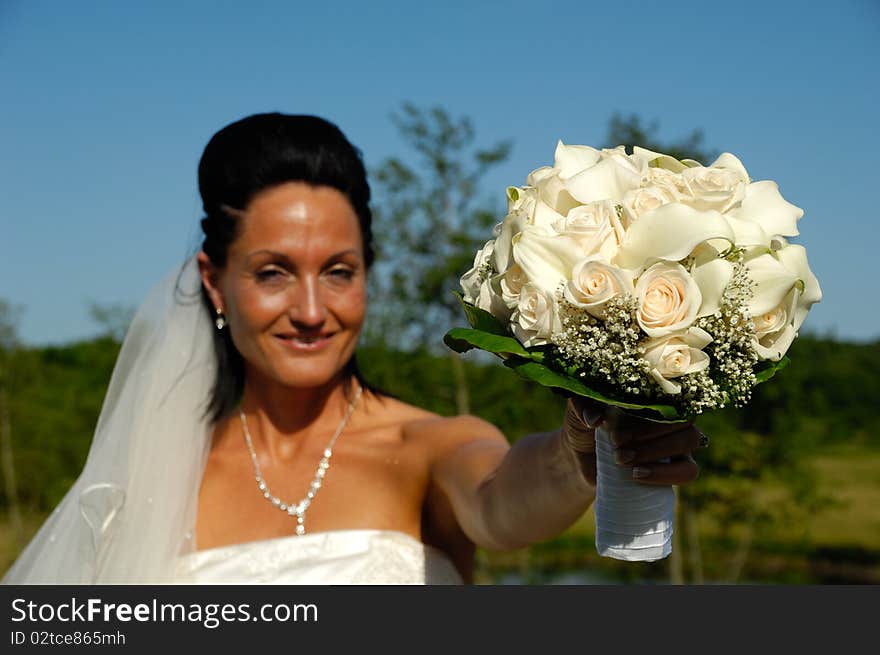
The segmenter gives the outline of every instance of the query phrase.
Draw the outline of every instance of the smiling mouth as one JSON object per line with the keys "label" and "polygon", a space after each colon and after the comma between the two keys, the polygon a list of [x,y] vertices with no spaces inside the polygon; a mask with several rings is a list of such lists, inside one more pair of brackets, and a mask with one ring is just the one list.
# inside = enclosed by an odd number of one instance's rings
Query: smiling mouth
{"label": "smiling mouth", "polygon": [[274,336],[290,347],[299,350],[316,350],[321,348],[329,342],[334,335],[332,332],[327,334],[311,335],[280,334]]}

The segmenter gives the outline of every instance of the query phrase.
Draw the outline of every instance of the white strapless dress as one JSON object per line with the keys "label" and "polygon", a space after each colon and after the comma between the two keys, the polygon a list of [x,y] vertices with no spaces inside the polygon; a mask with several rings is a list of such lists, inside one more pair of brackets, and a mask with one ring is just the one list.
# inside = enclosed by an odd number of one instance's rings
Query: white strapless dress
{"label": "white strapless dress", "polygon": [[197,551],[181,557],[178,561],[174,584],[290,584],[294,585],[397,584],[463,584],[462,578],[446,554],[402,532],[376,529],[358,529],[310,533],[244,543]]}

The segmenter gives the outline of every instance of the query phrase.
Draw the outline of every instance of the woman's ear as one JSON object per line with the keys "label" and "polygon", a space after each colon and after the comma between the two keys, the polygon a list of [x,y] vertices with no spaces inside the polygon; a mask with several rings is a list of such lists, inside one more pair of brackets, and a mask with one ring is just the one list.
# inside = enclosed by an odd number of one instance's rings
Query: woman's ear
{"label": "woman's ear", "polygon": [[219,273],[216,267],[204,251],[200,251],[197,256],[197,260],[201,279],[210,299],[214,306],[215,310],[219,310],[224,314],[226,309],[224,301],[218,285]]}

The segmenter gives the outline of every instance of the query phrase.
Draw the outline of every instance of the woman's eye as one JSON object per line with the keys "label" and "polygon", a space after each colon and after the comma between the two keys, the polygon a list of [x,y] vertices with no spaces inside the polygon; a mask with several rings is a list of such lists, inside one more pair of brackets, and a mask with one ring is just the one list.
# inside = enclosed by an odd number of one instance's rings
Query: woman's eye
{"label": "woman's eye", "polygon": [[282,271],[275,269],[264,269],[256,273],[256,276],[259,281],[271,281],[280,278],[282,275]]}
{"label": "woman's eye", "polygon": [[350,269],[341,267],[332,269],[329,272],[331,276],[341,279],[350,280],[354,275],[354,271]]}

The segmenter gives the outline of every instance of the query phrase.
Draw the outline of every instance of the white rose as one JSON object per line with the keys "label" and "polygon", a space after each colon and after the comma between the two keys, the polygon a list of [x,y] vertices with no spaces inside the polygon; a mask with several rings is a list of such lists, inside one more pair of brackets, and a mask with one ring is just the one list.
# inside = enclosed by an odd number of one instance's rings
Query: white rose
{"label": "white rose", "polygon": [[585,205],[580,205],[570,210],[566,216],[555,223],[552,227],[559,233],[570,237],[580,245],[584,256],[600,255],[605,261],[610,261],[617,251],[619,245],[625,235],[625,230],[618,216],[614,204],[608,201],[601,201]]}
{"label": "white rose", "polygon": [[514,260],[521,268],[529,282],[542,290],[554,294],[561,283],[569,279],[574,264],[582,258],[578,244],[568,236],[547,232],[535,226],[526,226],[512,239]]}
{"label": "white rose", "polygon": [[603,318],[605,307],[609,300],[620,294],[633,293],[632,281],[625,272],[596,258],[588,258],[575,265],[572,274],[572,278],[566,285],[564,292],[565,299],[570,303],[585,310],[592,315],[598,318]]}
{"label": "white rose", "polygon": [[628,191],[623,197],[622,204],[633,220],[636,220],[642,215],[667,204],[674,202],[680,197],[672,188],[664,186],[653,186],[653,185]]}
{"label": "white rose", "polygon": [[648,341],[645,347],[644,359],[648,362],[651,368],[650,373],[666,393],[677,394],[681,392],[681,385],[669,380],[706,369],[710,362],[709,357],[701,350],[713,339],[708,333],[698,327],[692,327],[682,333],[672,334]]}
{"label": "white rose", "polygon": [[523,287],[529,280],[522,269],[518,264],[514,264],[502,275],[498,276],[498,283],[502,299],[507,307],[513,309],[518,305],[520,293]]}
{"label": "white rose", "polygon": [[751,316],[755,331],[753,346],[760,359],[779,361],[787,351],[796,336],[796,331],[793,325],[793,317],[799,294],[797,287],[793,287],[780,304],[773,308],[760,314]]}
{"label": "white rose", "polygon": [[691,206],[700,210],[714,210],[724,213],[742,200],[745,193],[746,184],[739,172],[731,169],[710,167],[695,167],[684,170],[682,175],[693,195],[687,202]]}
{"label": "white rose", "polygon": [[688,198],[692,196],[691,190],[686,180],[682,174],[672,172],[663,168],[649,167],[643,177],[642,186],[656,186],[664,189],[677,200],[683,198]]}
{"label": "white rose", "polygon": [[552,335],[559,332],[562,328],[556,301],[552,292],[548,292],[528,282],[521,289],[518,305],[511,318],[511,328],[516,338],[527,347],[548,343]]}
{"label": "white rose", "polygon": [[476,304],[475,300],[479,297],[481,284],[490,276],[488,269],[492,266],[492,257],[494,249],[494,240],[489,240],[485,244],[476,254],[472,268],[463,275],[460,279],[460,283],[463,293],[463,297],[465,301],[471,304]]}
{"label": "white rose", "polygon": [[637,315],[637,321],[644,332],[653,337],[661,337],[689,327],[697,317],[702,301],[700,287],[682,265],[665,262],[658,262],[641,274],[635,288],[635,295],[639,304]]}

